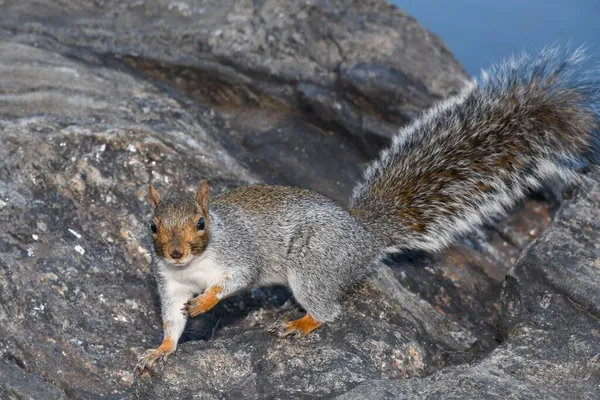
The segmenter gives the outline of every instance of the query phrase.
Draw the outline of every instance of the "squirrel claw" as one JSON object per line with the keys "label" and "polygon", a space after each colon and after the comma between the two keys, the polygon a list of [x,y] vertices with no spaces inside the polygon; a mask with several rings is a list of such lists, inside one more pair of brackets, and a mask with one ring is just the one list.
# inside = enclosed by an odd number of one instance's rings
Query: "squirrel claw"
{"label": "squirrel claw", "polygon": [[136,370],[141,374],[149,373],[153,371],[154,367],[157,362],[166,360],[169,354],[159,350],[160,349],[149,349],[140,357],[136,366]]}
{"label": "squirrel claw", "polygon": [[269,329],[269,332],[273,334],[279,338],[286,338],[295,339],[301,337],[301,332],[297,330],[291,329],[287,327],[286,323],[278,323]]}
{"label": "squirrel claw", "polygon": [[182,309],[186,316],[193,318],[200,314],[207,312],[211,309],[219,302],[222,297],[222,288],[218,286],[213,286],[201,295],[197,297],[191,299],[187,301],[184,305]]}
{"label": "squirrel claw", "polygon": [[192,317],[192,318],[201,313],[202,312],[198,310],[198,306],[193,303],[192,300],[194,299],[187,301],[181,309],[182,310],[182,314],[187,317]]}
{"label": "squirrel claw", "polygon": [[296,338],[307,335],[307,334],[316,329],[322,324],[313,318],[310,314],[306,314],[305,316],[299,319],[292,321],[283,323],[278,325],[271,329],[272,332],[276,334],[279,338],[283,338],[287,337]]}
{"label": "squirrel claw", "polygon": [[167,336],[159,347],[155,349],[150,349],[145,352],[139,359],[138,363],[136,366],[136,370],[141,374],[149,373],[153,371],[155,364],[160,361],[165,361],[169,355],[175,351],[175,346],[172,339],[168,336]]}

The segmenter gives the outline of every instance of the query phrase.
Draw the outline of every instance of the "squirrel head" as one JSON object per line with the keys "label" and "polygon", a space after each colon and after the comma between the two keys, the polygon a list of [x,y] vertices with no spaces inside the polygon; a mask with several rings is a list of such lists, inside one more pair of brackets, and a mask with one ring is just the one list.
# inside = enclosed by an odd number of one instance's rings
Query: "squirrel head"
{"label": "squirrel head", "polygon": [[210,224],[208,216],[209,188],[207,181],[202,180],[194,198],[182,197],[169,197],[162,201],[157,191],[150,184],[149,191],[150,203],[154,213],[154,217],[150,226],[152,233],[155,252],[158,257],[168,263],[175,266],[184,267],[195,257],[202,255],[208,245]]}

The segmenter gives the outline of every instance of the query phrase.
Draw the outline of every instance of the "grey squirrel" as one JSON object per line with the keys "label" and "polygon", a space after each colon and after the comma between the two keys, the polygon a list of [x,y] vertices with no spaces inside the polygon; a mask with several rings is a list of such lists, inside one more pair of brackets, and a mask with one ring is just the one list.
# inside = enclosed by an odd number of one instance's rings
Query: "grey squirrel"
{"label": "grey squirrel", "polygon": [[175,351],[187,319],[209,310],[222,299],[244,289],[271,284],[286,284],[307,313],[304,317],[281,325],[280,335],[305,335],[326,322],[332,321],[341,313],[340,298],[355,283],[363,277],[370,263],[390,252],[410,250],[438,251],[492,216],[501,213],[547,180],[558,179],[571,183],[580,180],[577,170],[584,166],[597,167],[600,143],[598,105],[600,90],[599,77],[588,78],[578,73],[585,59],[581,50],[566,54],[552,47],[534,58],[526,55],[511,59],[483,74],[480,84],[472,81],[457,95],[437,104],[412,123],[401,129],[392,142],[367,169],[354,191],[348,209],[313,191],[289,187],[260,185],[241,187],[209,200],[209,188],[206,180],[201,183],[194,198],[173,196],[163,200],[150,185],[150,202],[155,214],[151,225],[156,259],[155,274],[161,297],[164,339],[159,348],[146,351],[137,367],[140,372],[152,370],[155,363]]}

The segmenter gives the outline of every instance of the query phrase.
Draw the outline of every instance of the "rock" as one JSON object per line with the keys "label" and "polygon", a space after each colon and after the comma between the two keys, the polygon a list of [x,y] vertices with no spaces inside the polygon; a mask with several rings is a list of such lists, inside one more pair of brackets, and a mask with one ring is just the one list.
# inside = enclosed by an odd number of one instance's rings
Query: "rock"
{"label": "rock", "polygon": [[[456,92],[468,76],[438,38],[420,27],[415,20],[383,1],[328,1],[224,0],[143,2],[135,1],[105,1],[89,2],[70,0],[59,3],[49,0],[30,2],[8,0],[3,2],[0,17],[0,34],[11,41],[43,48],[89,62],[131,67],[137,73],[162,83],[218,113],[226,127],[216,139],[246,164],[247,168],[267,181],[305,186],[318,190],[345,203],[366,156],[373,156],[394,130],[434,100]],[[280,132],[301,131],[301,139],[292,141]],[[320,92],[327,93],[328,98],[323,101]]]}
{"label": "rock", "polygon": [[[148,263],[150,211],[146,199],[147,184],[153,182],[160,191],[193,191],[201,178],[208,178],[214,193],[252,182],[293,184],[318,190],[344,203],[365,162],[388,141],[391,134],[423,108],[458,90],[467,76],[438,38],[421,28],[415,20],[382,1],[188,1],[170,2],[43,0],[33,2],[0,0],[0,266],[0,395],[49,398],[261,398],[339,395],[385,379],[385,385],[420,382],[469,368],[504,350],[498,343],[512,327],[500,318],[502,284],[505,274],[528,243],[547,226],[558,203],[552,196],[533,198],[519,206],[510,217],[491,223],[441,255],[407,254],[386,259],[346,300],[344,317],[302,340],[278,340],[268,331],[278,320],[295,317],[300,311],[285,288],[256,289],[225,301],[207,314],[190,321],[180,349],[151,377],[139,377],[132,371],[140,353],[161,341],[158,299]],[[577,298],[591,310],[593,302],[580,285]],[[556,282],[566,282],[556,271]],[[532,342],[533,353],[542,345]],[[553,322],[563,318],[557,310]]]}
{"label": "rock", "polygon": [[464,399],[482,398],[547,399],[591,399],[600,397],[600,335],[598,286],[600,282],[600,176],[596,175],[572,200],[565,202],[552,224],[523,254],[508,275],[502,292],[504,342],[484,358],[476,362],[441,370],[423,379],[399,380],[375,380],[361,384],[344,394],[340,399],[428,399],[441,398]]}
{"label": "rock", "polygon": [[66,400],[67,396],[58,388],[46,382],[39,376],[25,372],[17,366],[4,361],[0,361],[0,397],[7,400],[18,399],[36,399],[59,400]]}

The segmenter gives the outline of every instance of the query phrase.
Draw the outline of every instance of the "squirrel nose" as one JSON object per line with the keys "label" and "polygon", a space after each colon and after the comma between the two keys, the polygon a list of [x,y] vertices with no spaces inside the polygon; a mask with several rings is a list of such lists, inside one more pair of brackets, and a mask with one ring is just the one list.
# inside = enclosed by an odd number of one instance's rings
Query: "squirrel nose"
{"label": "squirrel nose", "polygon": [[179,259],[183,257],[183,253],[176,249],[170,252],[170,256],[174,259]]}

